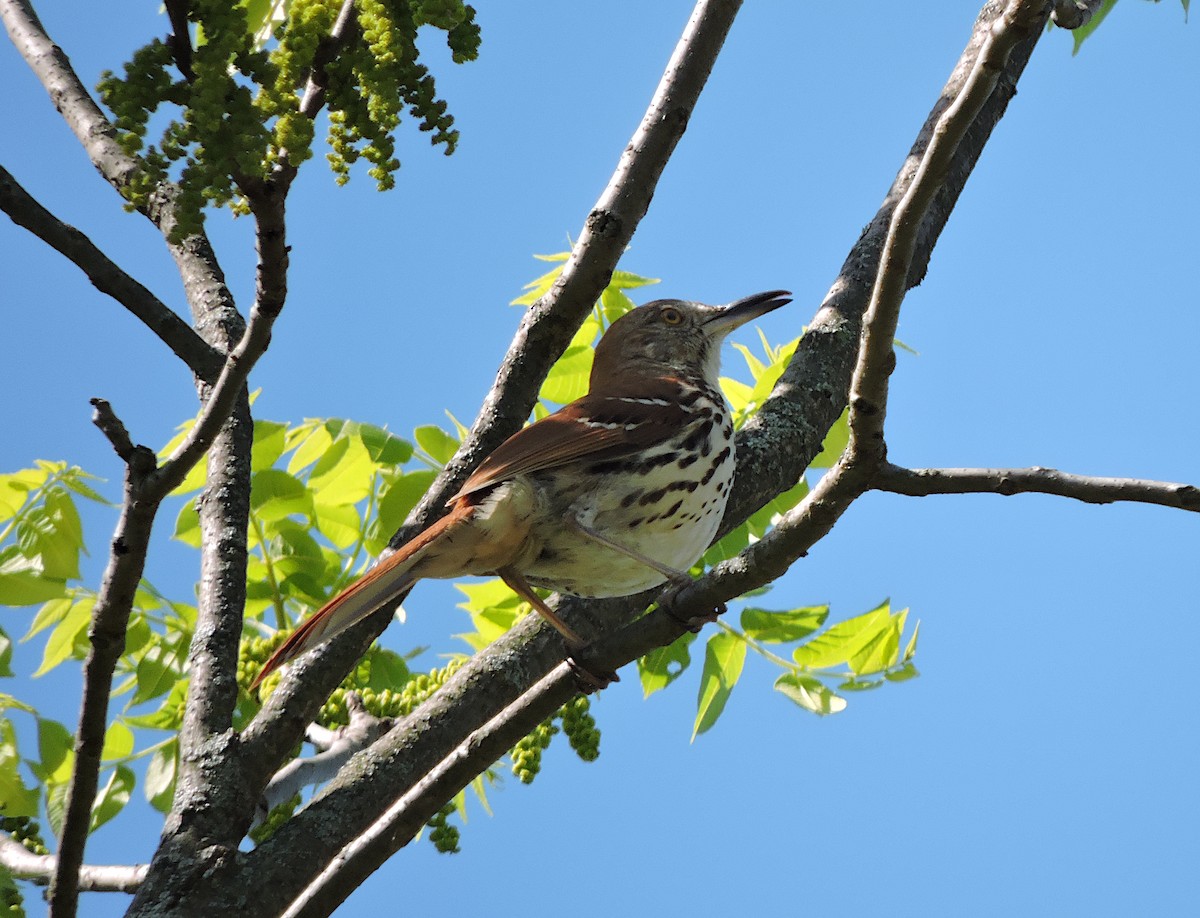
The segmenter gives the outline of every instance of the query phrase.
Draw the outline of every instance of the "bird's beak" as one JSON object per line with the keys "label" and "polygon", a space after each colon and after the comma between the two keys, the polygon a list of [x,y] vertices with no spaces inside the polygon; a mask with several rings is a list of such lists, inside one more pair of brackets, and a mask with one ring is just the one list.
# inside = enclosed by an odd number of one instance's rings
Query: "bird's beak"
{"label": "bird's beak", "polygon": [[746,323],[791,302],[790,291],[774,290],[745,297],[729,304],[704,322],[705,333],[715,338],[723,336]]}

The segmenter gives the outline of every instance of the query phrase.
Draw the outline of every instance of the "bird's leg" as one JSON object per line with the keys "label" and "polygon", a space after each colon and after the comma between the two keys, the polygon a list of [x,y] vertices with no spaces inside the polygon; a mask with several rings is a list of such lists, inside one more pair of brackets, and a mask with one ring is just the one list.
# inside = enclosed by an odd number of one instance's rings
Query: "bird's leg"
{"label": "bird's leg", "polygon": [[693,632],[699,632],[704,624],[714,622],[727,610],[723,602],[715,610],[696,616],[685,617],[673,612],[672,602],[681,590],[695,581],[687,572],[680,571],[611,539],[602,533],[580,521],[573,513],[567,513],[564,518],[565,523],[577,532],[611,549],[627,556],[663,574],[671,585],[655,601],[668,615]]}
{"label": "bird's leg", "polygon": [[597,530],[583,523],[572,513],[567,513],[563,518],[568,527],[600,544],[629,557],[661,573],[673,584],[683,585],[692,581],[689,574],[666,565],[637,551],[611,539]]}
{"label": "bird's leg", "polygon": [[507,585],[520,597],[531,604],[538,613],[562,635],[568,650],[567,662],[584,692],[589,693],[603,689],[620,678],[616,673],[597,673],[586,667],[575,658],[575,654],[586,645],[576,632],[542,600],[520,572],[511,567],[506,567],[496,572]]}

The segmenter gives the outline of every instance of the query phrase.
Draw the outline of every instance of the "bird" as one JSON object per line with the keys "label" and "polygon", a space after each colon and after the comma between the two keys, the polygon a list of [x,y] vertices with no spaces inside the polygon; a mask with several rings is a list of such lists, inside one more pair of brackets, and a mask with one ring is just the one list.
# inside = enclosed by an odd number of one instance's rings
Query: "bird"
{"label": "bird", "polygon": [[772,289],[718,307],[677,299],[656,300],[630,310],[612,323],[596,346],[587,394],[512,435],[486,457],[447,504],[447,512],[431,526],[389,554],[297,628],[265,663],[251,690],[288,661],[328,641],[377,610],[403,599],[418,579],[497,575],[561,633],[570,653],[585,643],[533,590],[538,587],[584,598],[627,596],[668,583],[675,589],[691,580],[687,572],[713,540],[724,512],[735,469],[732,415],[719,389],[720,345],[732,330],[790,302],[790,292]]}

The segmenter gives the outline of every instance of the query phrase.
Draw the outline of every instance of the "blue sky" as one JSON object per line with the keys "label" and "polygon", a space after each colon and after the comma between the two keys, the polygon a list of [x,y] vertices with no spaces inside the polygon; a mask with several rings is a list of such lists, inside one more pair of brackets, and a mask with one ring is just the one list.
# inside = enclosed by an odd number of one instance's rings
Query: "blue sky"
{"label": "blue sky", "polygon": [[[474,807],[457,857],[438,856],[424,841],[403,852],[350,899],[345,914],[428,910],[449,899],[458,913],[570,910],[575,915],[759,912],[1026,915],[1191,914],[1200,890],[1193,651],[1200,642],[1196,516],[1149,506],[1096,507],[1044,496],[909,498],[869,494],[770,593],[774,608],[830,602],[835,619],[861,613],[887,597],[922,621],[918,679],[852,698],[846,713],[819,721],[769,690],[774,670],[752,658],[720,724],[690,744],[696,674],[645,702],[632,672],[593,704],[603,735],[600,760],[586,765],[556,743],[531,788],[510,780],[492,799],[494,817]],[[1197,34],[1176,4],[1124,1],[1076,58],[1065,33],[1045,36],[942,237],[923,285],[908,296],[898,332],[921,356],[900,355],[889,415],[890,458],[904,465],[1047,465],[1082,473],[1200,482],[1195,344],[1200,338],[1197,245]],[[578,230],[642,113],[691,7],[664,0],[654,4],[518,4],[484,7],[481,60],[454,68],[431,46],[436,76],[464,137],[449,160],[413,131],[402,133],[397,190],[380,196],[364,173],[339,190],[318,161],[306,168],[290,200],[291,294],[269,352],[254,374],[260,416],[283,420],[342,415],[398,430],[474,414],[520,315],[506,303],[543,267],[530,254],[559,251]],[[862,226],[869,221],[966,41],[976,9],[956,3],[773,4],[746,6],[622,266],[663,280],[652,294],[719,302],[762,289],[791,288],[797,302],[761,323],[772,340],[788,340],[810,318]],[[196,407],[188,375],[162,346],[55,254],[5,221],[0,292],[7,334],[0,374],[0,469],[61,457],[117,481],[118,461],[89,422],[88,397],[107,397],[140,441],[160,445]],[[0,53],[6,116],[22,126],[0,140],[1,161],[39,199],[173,305],[181,302],[178,279],[153,229],[121,210],[16,54]],[[42,20],[89,83],[164,26],[153,4],[124,0],[97,11],[42,3]],[[449,652],[467,622],[449,585],[423,584],[385,640],[400,651],[424,643]],[[153,813],[121,817],[92,841],[89,860],[146,859],[159,832]],[[253,285],[248,226],[218,213],[209,222],[235,294],[245,308]],[[150,574],[160,586],[187,594],[195,558],[161,534]],[[76,713],[75,681],[58,673],[35,684],[29,701],[71,723]],[[94,582],[112,519],[88,517]],[[87,914],[119,914],[123,897],[87,897]],[[7,610],[4,628],[20,634],[29,611]],[[35,665],[39,649],[25,645],[17,664]]]}

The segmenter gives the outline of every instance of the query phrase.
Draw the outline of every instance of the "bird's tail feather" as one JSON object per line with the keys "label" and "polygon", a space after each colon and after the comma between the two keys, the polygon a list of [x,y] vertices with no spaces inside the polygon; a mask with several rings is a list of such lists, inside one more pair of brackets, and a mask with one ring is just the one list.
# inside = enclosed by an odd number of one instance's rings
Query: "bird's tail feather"
{"label": "bird's tail feather", "polygon": [[301,624],[272,655],[252,684],[251,692],[271,673],[299,655],[335,637],[387,604],[401,598],[419,577],[414,575],[412,569],[420,560],[426,548],[451,526],[471,516],[474,510],[471,501],[459,500],[448,514],[381,561]]}

